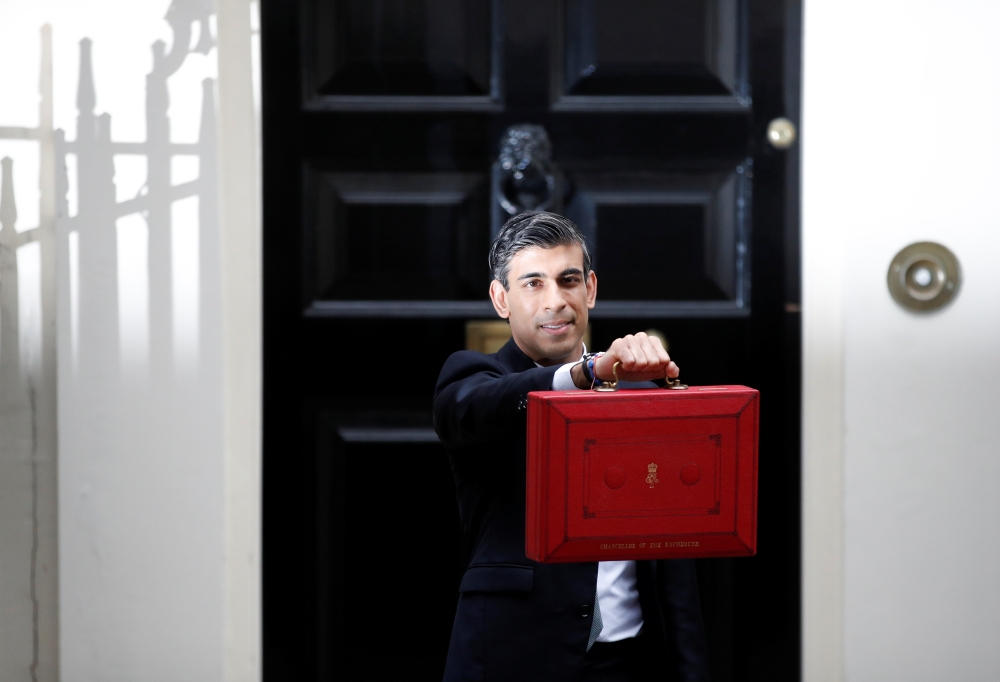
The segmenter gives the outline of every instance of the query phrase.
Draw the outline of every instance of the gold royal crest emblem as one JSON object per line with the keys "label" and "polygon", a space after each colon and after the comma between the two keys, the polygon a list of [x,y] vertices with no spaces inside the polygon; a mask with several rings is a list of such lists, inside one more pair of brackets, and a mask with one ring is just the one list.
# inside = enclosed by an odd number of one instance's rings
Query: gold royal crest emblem
{"label": "gold royal crest emblem", "polygon": [[648,474],[645,480],[649,485],[650,488],[653,488],[655,484],[659,482],[659,481],[656,475],[657,468],[657,464],[651,462],[648,466]]}

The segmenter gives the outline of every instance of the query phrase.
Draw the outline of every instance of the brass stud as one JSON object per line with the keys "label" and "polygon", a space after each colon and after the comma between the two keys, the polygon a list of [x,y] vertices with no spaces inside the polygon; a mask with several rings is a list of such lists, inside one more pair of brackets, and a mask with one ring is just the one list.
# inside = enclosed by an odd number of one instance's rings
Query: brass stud
{"label": "brass stud", "polygon": [[772,120],[769,124],[767,130],[767,138],[769,142],[774,148],[783,150],[787,149],[793,145],[797,136],[796,126],[788,119],[783,117],[779,117]]}

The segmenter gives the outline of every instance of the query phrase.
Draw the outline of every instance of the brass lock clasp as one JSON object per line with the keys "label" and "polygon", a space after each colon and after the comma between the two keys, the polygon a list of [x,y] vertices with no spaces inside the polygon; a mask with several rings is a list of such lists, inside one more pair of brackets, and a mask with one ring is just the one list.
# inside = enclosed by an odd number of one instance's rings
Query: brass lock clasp
{"label": "brass lock clasp", "polygon": [[680,383],[679,377],[672,379],[667,375],[665,386],[664,388],[668,389],[679,390],[684,390],[688,389],[688,385]]}

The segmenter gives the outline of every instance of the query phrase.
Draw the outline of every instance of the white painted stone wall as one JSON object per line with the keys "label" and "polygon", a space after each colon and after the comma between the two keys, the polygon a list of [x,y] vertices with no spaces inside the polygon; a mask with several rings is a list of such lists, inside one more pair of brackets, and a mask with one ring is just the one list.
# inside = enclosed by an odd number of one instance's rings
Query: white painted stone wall
{"label": "white painted stone wall", "polygon": [[[1000,465],[1000,356],[1000,204],[995,199],[1000,181],[1000,42],[1000,5],[986,0],[850,0],[839,2],[806,1],[804,42],[803,191],[805,370],[804,402],[805,680],[983,681],[1000,679]],[[941,242],[958,256],[965,276],[961,291],[950,307],[927,316],[905,312],[890,299],[885,274],[894,254],[909,243],[926,240]]]}
{"label": "white painted stone wall", "polygon": [[[101,0],[97,2],[0,0],[0,156],[12,158],[20,226],[45,220],[44,156],[37,142],[1,139],[16,128],[38,126],[40,28],[51,24],[54,128],[63,130],[65,166],[55,132],[55,266],[28,282],[27,291],[56,285],[58,340],[58,421],[40,425],[44,435],[59,440],[58,461],[33,456],[25,443],[23,409],[0,409],[5,428],[0,439],[0,679],[90,681],[257,680],[260,674],[259,455],[259,207],[256,116],[254,112],[252,6],[250,0]],[[6,397],[14,381],[7,377],[0,388]],[[32,467],[42,473],[32,494]]]}

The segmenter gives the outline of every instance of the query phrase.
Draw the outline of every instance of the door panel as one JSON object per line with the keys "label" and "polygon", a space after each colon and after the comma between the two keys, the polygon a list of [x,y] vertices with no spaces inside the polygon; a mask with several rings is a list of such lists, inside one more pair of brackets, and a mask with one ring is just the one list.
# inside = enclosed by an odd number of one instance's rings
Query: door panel
{"label": "door panel", "polygon": [[[318,173],[310,169],[306,180],[307,196],[312,200],[311,243],[306,256],[311,260],[315,275],[307,284],[307,304],[317,301],[452,300],[478,300],[489,282],[482,266],[482,255],[488,247],[488,228],[482,218],[488,214],[484,175],[478,174],[446,173]],[[399,277],[407,278],[408,287],[399,288]]]}
{"label": "door panel", "polygon": [[[768,119],[797,116],[796,97],[797,4],[768,0],[584,0],[549,3],[525,0],[302,0],[263,4],[265,317],[264,647],[266,680],[440,679],[465,556],[447,460],[431,429],[430,402],[438,370],[449,354],[464,347],[466,321],[496,319],[488,298],[487,246],[515,202],[541,201],[576,220],[588,238],[600,284],[589,332],[597,349],[626,333],[660,329],[689,384],[744,383],[762,390],[759,555],[753,559],[701,561],[699,570],[714,679],[798,678],[798,319],[795,311],[798,271],[796,149],[780,152],[762,144]],[[539,172],[528,185],[518,185],[504,168],[501,149],[524,124],[549,143],[521,148]]]}
{"label": "door panel", "polygon": [[747,49],[748,17],[746,0],[671,0],[659,2],[644,0],[563,0],[557,21],[560,39],[554,42],[553,103],[556,110],[740,110],[749,107],[747,76]]}
{"label": "door panel", "polygon": [[[456,585],[464,569],[456,506],[447,502],[453,495],[448,462],[440,453],[435,434],[418,419],[409,419],[414,426],[405,426],[406,415],[396,415],[387,429],[381,415],[368,415],[368,419],[324,409],[318,414],[317,485],[316,637],[317,645],[315,664],[319,679],[400,679],[401,668],[425,671],[441,669],[441,651],[447,646],[457,601]],[[435,570],[401,570],[399,557],[423,557]],[[405,652],[405,662],[392,652]]]}
{"label": "door panel", "polygon": [[501,39],[500,0],[302,0],[303,28],[301,38],[306,104],[308,108],[355,110],[359,108],[400,110],[433,109],[496,109],[500,95]]}
{"label": "door panel", "polygon": [[[689,172],[685,174],[573,173],[574,195],[565,212],[582,230],[587,239],[596,271],[601,273],[598,317],[610,314],[608,310],[627,310],[631,302],[642,301],[646,310],[655,302],[666,303],[688,300],[691,308],[736,316],[749,312],[749,207],[751,196],[750,159],[727,173]],[[728,302],[729,306],[704,307],[708,301]]]}

